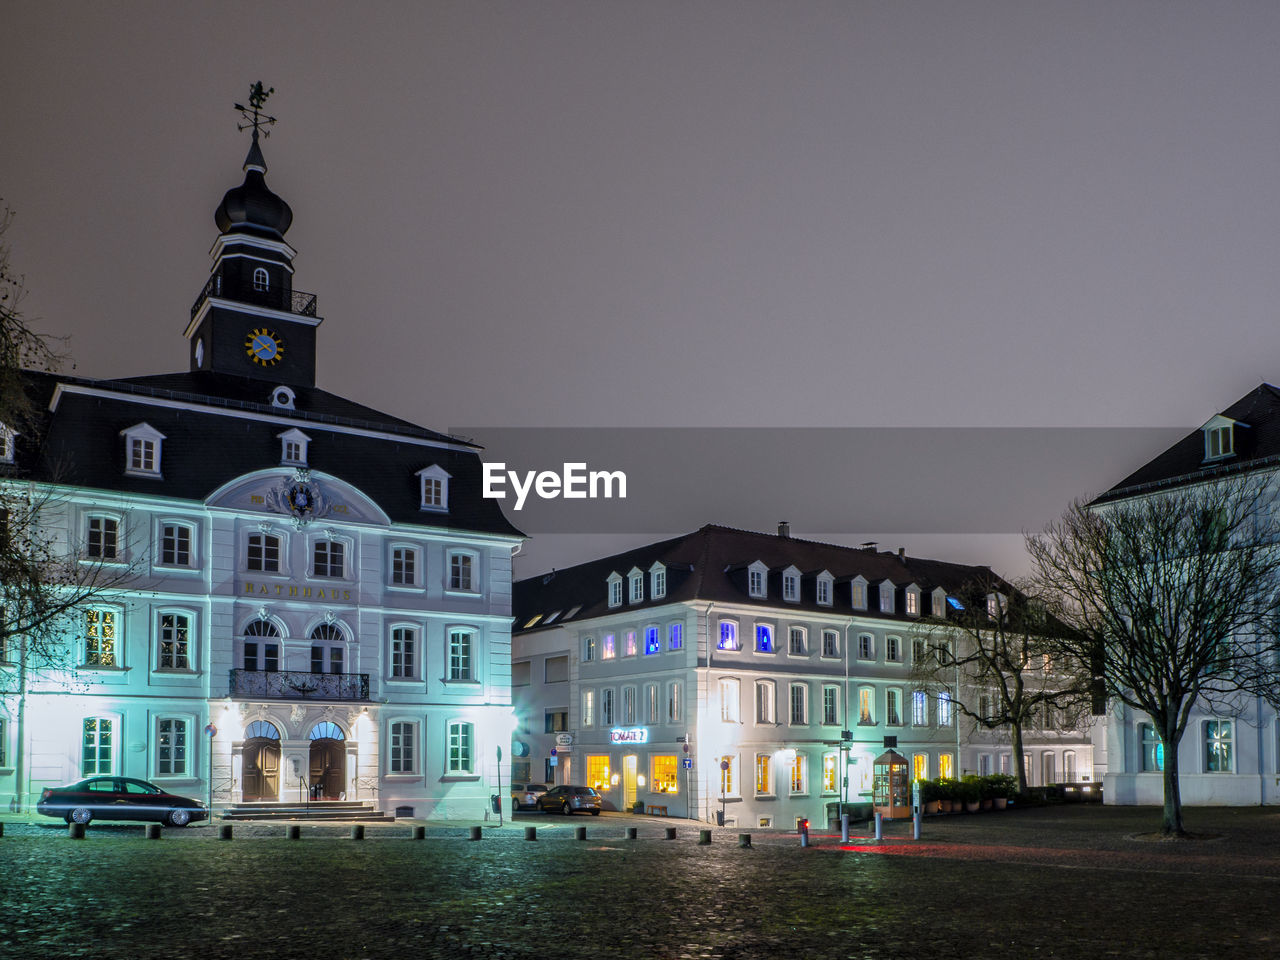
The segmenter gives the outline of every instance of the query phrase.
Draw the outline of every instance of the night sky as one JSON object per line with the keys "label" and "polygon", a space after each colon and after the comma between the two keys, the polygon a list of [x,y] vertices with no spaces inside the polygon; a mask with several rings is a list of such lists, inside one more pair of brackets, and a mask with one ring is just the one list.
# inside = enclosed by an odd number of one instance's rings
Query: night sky
{"label": "night sky", "polygon": [[[7,238],[29,291],[24,309],[49,333],[70,334],[76,374],[107,378],[185,369],[187,311],[208,274],[215,205],[239,179],[248,142],[231,107],[257,78],[276,88],[267,109],[281,119],[264,145],[270,186],[294,207],[295,287],[320,295],[320,386],[430,427],[594,427],[1194,427],[1262,381],[1280,377],[1278,226],[1280,222],[1280,5],[1268,2],[549,2],[10,4],[6,11],[0,192],[18,216]],[[865,529],[883,545],[1017,570],[1016,537],[910,536]],[[519,575],[612,549],[612,539],[536,536]],[[1157,445],[1083,469],[1079,495],[1105,490],[1160,449]],[[801,492],[784,491],[768,515],[704,518],[770,530]]]}

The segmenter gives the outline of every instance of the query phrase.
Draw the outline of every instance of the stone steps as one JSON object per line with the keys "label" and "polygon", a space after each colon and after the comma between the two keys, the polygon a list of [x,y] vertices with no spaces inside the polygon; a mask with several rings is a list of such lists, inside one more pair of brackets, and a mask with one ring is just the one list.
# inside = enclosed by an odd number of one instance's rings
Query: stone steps
{"label": "stone steps", "polygon": [[222,819],[241,821],[253,820],[264,821],[278,820],[388,822],[395,822],[395,817],[375,808],[371,802],[319,800],[308,803],[260,801],[245,802],[229,805],[222,814]]}

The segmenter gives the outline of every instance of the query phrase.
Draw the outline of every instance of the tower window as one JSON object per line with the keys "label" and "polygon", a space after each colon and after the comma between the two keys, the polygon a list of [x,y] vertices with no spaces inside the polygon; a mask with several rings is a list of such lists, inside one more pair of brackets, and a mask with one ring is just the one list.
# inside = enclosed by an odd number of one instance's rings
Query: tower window
{"label": "tower window", "polygon": [[257,292],[266,292],[269,288],[269,275],[267,270],[263,267],[259,267],[254,270],[252,279],[253,289]]}

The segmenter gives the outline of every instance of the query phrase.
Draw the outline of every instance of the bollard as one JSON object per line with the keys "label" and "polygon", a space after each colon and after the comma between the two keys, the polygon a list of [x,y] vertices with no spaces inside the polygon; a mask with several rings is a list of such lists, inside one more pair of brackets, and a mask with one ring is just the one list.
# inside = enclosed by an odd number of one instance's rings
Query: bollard
{"label": "bollard", "polygon": [[799,833],[800,833],[801,847],[805,848],[810,845],[809,824],[808,820],[804,818],[801,822]]}
{"label": "bollard", "polygon": [[0,837],[3,837],[4,833],[4,823],[0,821]]}
{"label": "bollard", "polygon": [[469,839],[472,841],[479,841],[481,838],[481,827],[477,826],[472,826],[470,829],[470,835]]}
{"label": "bollard", "polygon": [[633,827],[628,827],[626,833],[626,838],[629,840],[633,840],[637,839],[637,828]]}
{"label": "bollard", "polygon": [[157,823],[151,823],[146,825],[145,830],[145,838],[149,840],[157,840],[161,838],[161,825]]}
{"label": "bollard", "polygon": [[219,840],[231,840],[233,836],[233,828],[232,824],[221,824],[219,832]]}
{"label": "bollard", "polygon": [[74,823],[68,824],[68,837],[72,839],[85,839],[85,824]]}
{"label": "bollard", "polygon": [[289,825],[287,828],[287,838],[290,840],[300,840],[300,836],[301,834],[299,825]]}
{"label": "bollard", "polygon": [[921,814],[918,809],[913,815],[913,839],[920,840],[921,836]]}
{"label": "bollard", "polygon": [[751,848],[751,836],[748,832],[743,834],[739,834],[739,848]]}
{"label": "bollard", "polygon": [[875,812],[875,840],[879,843],[882,839],[882,827],[883,815],[879,812]]}
{"label": "bollard", "polygon": [[416,840],[425,840],[425,826],[413,826],[411,832],[411,839]]}
{"label": "bollard", "polygon": [[840,819],[841,827],[841,840],[844,844],[849,842],[849,815],[845,813],[842,814]]}
{"label": "bollard", "polygon": [[528,826],[524,828],[524,839],[527,841],[537,841],[537,836],[536,827]]}
{"label": "bollard", "polygon": [[701,845],[709,845],[712,841],[711,834],[711,830],[707,829],[700,829],[698,844]]}
{"label": "bollard", "polygon": [[584,841],[587,839],[586,827],[577,827],[575,830],[575,840]]}
{"label": "bollard", "polygon": [[676,839],[677,833],[676,828],[672,827],[666,827],[665,830],[665,839],[670,840]]}
{"label": "bollard", "polygon": [[355,840],[364,840],[364,824],[356,824],[351,826],[350,831],[350,839]]}

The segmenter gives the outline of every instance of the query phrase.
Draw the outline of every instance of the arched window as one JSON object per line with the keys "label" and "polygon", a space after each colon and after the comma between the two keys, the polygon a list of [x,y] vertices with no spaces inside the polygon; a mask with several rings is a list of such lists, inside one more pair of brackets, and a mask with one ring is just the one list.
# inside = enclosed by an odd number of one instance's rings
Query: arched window
{"label": "arched window", "polygon": [[321,623],[314,628],[311,634],[311,672],[339,674],[344,672],[345,645],[345,636],[340,628],[330,623]]}
{"label": "arched window", "polygon": [[280,654],[279,631],[270,620],[256,619],[246,625],[244,632],[243,649],[243,666],[246,671],[278,671],[280,667]]}
{"label": "arched window", "polygon": [[269,275],[267,270],[262,267],[256,267],[253,273],[253,289],[258,292],[266,292],[269,288]]}
{"label": "arched window", "polygon": [[345,740],[345,735],[340,727],[335,723],[331,721],[322,721],[314,726],[310,733],[310,739],[315,740],[324,739]]}
{"label": "arched window", "polygon": [[280,740],[280,735],[279,730],[270,722],[263,720],[256,720],[249,724],[245,731],[245,739],[265,739]]}

